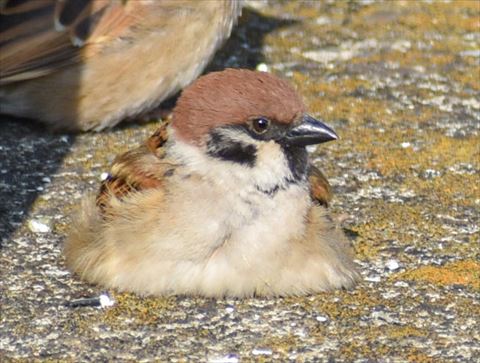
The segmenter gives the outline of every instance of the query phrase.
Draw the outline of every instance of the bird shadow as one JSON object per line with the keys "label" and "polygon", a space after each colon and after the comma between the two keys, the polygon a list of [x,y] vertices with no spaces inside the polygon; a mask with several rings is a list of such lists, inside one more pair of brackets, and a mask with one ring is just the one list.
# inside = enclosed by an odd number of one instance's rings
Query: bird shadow
{"label": "bird shadow", "polygon": [[[41,125],[29,120],[2,115],[0,103],[0,249],[2,249],[15,231],[22,225],[29,214],[36,200],[61,167],[64,159],[74,144],[76,137],[72,134],[60,134],[51,132]],[[255,69],[258,64],[264,62],[263,46],[265,36],[275,30],[295,24],[298,21],[265,16],[252,9],[245,8],[237,26],[233,31],[231,37],[216,54],[206,69],[204,73],[215,71],[231,67]],[[160,107],[172,110],[178,95],[165,101]],[[119,127],[127,129],[132,126],[127,123]],[[78,74],[78,89],[80,89],[81,74]],[[73,113],[76,109],[75,105],[70,105]]]}
{"label": "bird shadow", "polygon": [[44,127],[31,121],[14,119],[6,116],[1,116],[0,129],[0,231],[0,249],[5,244],[9,237],[17,228],[21,226],[30,209],[39,196],[51,181],[66,155],[75,142],[75,135],[55,134],[46,131]]}
{"label": "bird shadow", "polygon": [[236,28],[235,28],[230,37],[216,54],[204,73],[221,70],[229,67],[240,68],[255,69],[258,64],[265,62],[264,48],[265,38],[269,33],[280,29],[298,24],[299,20],[274,17],[262,15],[258,11],[248,8],[244,8]]}

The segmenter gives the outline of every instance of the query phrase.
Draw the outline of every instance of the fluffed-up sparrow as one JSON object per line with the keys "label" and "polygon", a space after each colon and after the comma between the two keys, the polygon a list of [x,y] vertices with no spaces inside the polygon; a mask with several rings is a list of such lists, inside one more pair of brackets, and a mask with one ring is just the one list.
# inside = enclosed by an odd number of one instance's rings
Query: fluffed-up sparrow
{"label": "fluffed-up sparrow", "polygon": [[180,0],[0,0],[0,113],[42,121],[55,129],[76,131],[83,130],[99,130],[116,125],[120,121],[134,118],[158,106],[161,101],[174,94],[193,81],[203,70],[215,52],[229,35],[241,11],[242,0],[216,0],[212,1]]}
{"label": "fluffed-up sparrow", "polygon": [[85,199],[65,245],[66,265],[86,281],[141,294],[197,294],[207,296],[268,296],[299,295],[352,286],[358,277],[349,244],[340,228],[335,226],[325,206],[329,200],[330,189],[324,176],[309,161],[306,146],[337,139],[335,132],[321,121],[308,115],[303,102],[291,85],[271,74],[237,69],[229,69],[201,77],[183,91],[173,111],[171,123],[161,128],[141,146],[118,157],[113,164],[109,177],[103,183],[97,196]]}

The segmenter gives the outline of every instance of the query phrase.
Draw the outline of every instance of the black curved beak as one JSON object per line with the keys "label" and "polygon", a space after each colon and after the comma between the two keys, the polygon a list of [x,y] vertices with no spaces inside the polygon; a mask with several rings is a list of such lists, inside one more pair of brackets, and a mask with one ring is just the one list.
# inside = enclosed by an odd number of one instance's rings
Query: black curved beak
{"label": "black curved beak", "polygon": [[284,141],[288,144],[294,146],[304,146],[317,144],[338,139],[338,137],[334,130],[321,121],[314,118],[306,114],[302,117],[302,122],[298,125],[292,128],[286,135]]}

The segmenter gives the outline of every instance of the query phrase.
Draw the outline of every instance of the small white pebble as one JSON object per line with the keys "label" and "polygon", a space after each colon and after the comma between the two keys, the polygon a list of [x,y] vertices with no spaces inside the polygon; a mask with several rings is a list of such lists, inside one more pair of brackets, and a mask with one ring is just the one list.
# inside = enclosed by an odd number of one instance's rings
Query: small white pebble
{"label": "small white pebble", "polygon": [[28,227],[30,230],[31,231],[35,233],[46,233],[51,231],[51,227],[46,224],[37,220],[30,220],[28,223]]}
{"label": "small white pebble", "polygon": [[43,177],[42,180],[44,183],[51,183],[51,179],[48,177]]}
{"label": "small white pebble", "polygon": [[385,265],[388,270],[392,271],[396,270],[400,267],[398,262],[396,260],[392,259],[391,259],[387,261]]}
{"label": "small white pebble", "polygon": [[209,358],[207,361],[210,363],[235,363],[239,362],[239,357],[234,354],[228,354],[224,356],[222,356]]}
{"label": "small white pebble", "polygon": [[402,142],[401,145],[402,148],[407,148],[411,146],[412,145],[408,142]]}
{"label": "small white pebble", "polygon": [[229,306],[230,307],[226,307],[225,310],[227,313],[233,313],[235,309],[234,308]]}
{"label": "small white pebble", "polygon": [[101,181],[105,181],[109,176],[109,173],[105,172],[103,172],[102,174],[101,172],[100,179]]}
{"label": "small white pebble", "polygon": [[467,50],[460,52],[460,55],[466,57],[480,57],[480,50],[476,49],[477,50]]}
{"label": "small white pebble", "polygon": [[37,284],[36,284],[32,286],[33,290],[37,292],[42,291],[45,289],[44,286]]}
{"label": "small white pebble", "polygon": [[317,316],[316,319],[318,322],[325,322],[329,319],[327,317],[323,316]]}
{"label": "small white pebble", "polygon": [[256,66],[256,70],[262,72],[269,72],[269,68],[268,65],[264,63],[261,63]]}
{"label": "small white pebble", "polygon": [[318,25],[327,25],[332,23],[332,20],[329,18],[325,16],[321,16],[315,19],[315,23]]}
{"label": "small white pebble", "polygon": [[405,287],[403,288],[409,287],[409,284],[403,281],[398,281],[394,283],[394,286],[397,287]]}
{"label": "small white pebble", "polygon": [[59,333],[53,332],[49,334],[46,337],[47,340],[54,340],[54,341],[58,339],[59,337]]}
{"label": "small white pebble", "polygon": [[259,355],[272,355],[272,350],[267,348],[255,348],[252,350],[252,354],[256,356]]}
{"label": "small white pebble", "polygon": [[116,302],[112,299],[106,294],[102,294],[99,296],[100,302],[100,306],[101,308],[105,308],[113,306],[115,303]]}
{"label": "small white pebble", "polygon": [[368,276],[370,277],[365,277],[365,281],[372,282],[379,282],[381,281],[381,277],[379,276]]}
{"label": "small white pebble", "polygon": [[392,299],[396,298],[401,294],[398,292],[393,292],[389,291],[387,292],[382,294],[382,297],[385,299]]}

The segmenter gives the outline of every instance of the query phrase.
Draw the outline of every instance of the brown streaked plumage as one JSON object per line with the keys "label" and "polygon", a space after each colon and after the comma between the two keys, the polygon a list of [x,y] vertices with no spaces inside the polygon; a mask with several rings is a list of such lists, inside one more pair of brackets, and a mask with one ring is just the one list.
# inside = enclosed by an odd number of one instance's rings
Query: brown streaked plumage
{"label": "brown streaked plumage", "polygon": [[193,0],[30,0],[23,1],[2,0],[0,6],[0,100],[2,113],[39,120],[56,129],[79,130],[98,130],[112,126],[125,119],[131,119],[156,107],[163,100],[186,86],[199,75],[218,48],[228,36],[241,10],[242,1],[226,0],[200,2]]}
{"label": "brown streaked plumage", "polygon": [[[142,294],[198,294],[206,296],[298,295],[352,286],[358,278],[348,242],[340,229],[334,225],[325,207],[330,199],[330,187],[322,173],[309,162],[305,146],[335,139],[336,135],[328,126],[298,110],[304,110],[303,103],[281,98],[291,96],[293,91],[290,85],[269,74],[240,70],[228,70],[199,78],[195,83],[224,91],[219,93],[209,92],[195,84],[183,92],[173,112],[172,124],[163,126],[143,145],[118,157],[113,164],[109,178],[104,182],[96,198],[85,198],[81,211],[75,218],[65,246],[66,266],[89,282]],[[200,128],[190,128],[191,119],[183,108],[189,106],[205,111],[207,116]],[[272,111],[278,103],[291,106],[291,112]],[[232,75],[239,75],[231,87],[223,84],[232,79]],[[227,108],[229,99],[233,101],[235,112]],[[260,89],[251,86],[262,80]],[[273,96],[261,98],[262,94]]]}
{"label": "brown streaked plumage", "polygon": [[96,199],[96,204],[104,212],[108,212],[108,208],[109,199],[113,196],[119,200],[126,196],[131,192],[144,190],[150,188],[156,188],[161,187],[163,175],[168,172],[166,169],[162,176],[160,173],[168,164],[161,162],[165,154],[165,149],[162,147],[168,139],[167,128],[169,122],[165,122],[153,135],[149,137],[145,144],[129,152],[124,153],[115,159],[108,177],[102,183]]}

